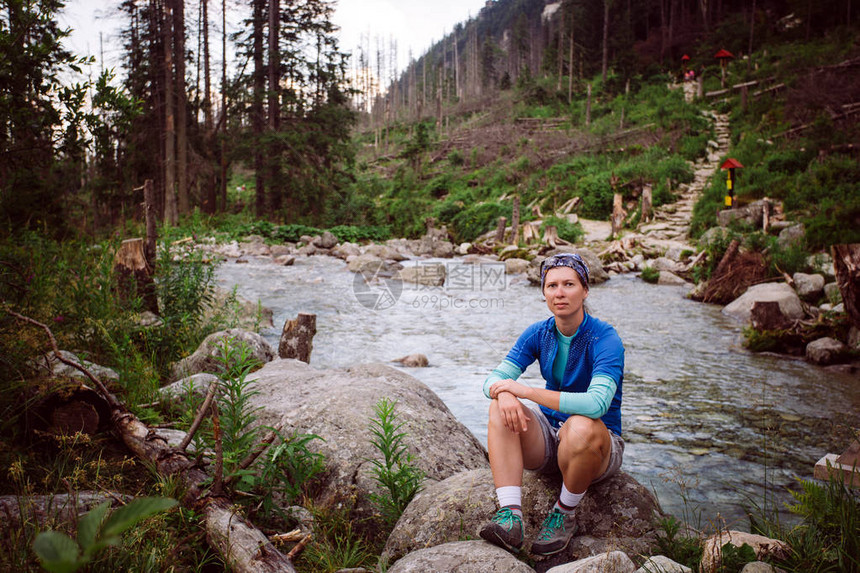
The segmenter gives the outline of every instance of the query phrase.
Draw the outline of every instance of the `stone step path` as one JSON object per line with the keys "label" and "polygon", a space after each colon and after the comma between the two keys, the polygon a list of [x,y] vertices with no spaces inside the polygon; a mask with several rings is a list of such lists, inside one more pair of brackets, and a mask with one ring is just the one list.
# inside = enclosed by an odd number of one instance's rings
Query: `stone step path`
{"label": "stone step path", "polygon": [[[701,158],[692,164],[694,171],[694,180],[689,184],[682,184],[676,191],[678,198],[675,202],[655,208],[654,218],[650,221],[640,225],[637,231],[644,244],[662,248],[679,247],[683,249],[695,250],[690,241],[690,226],[694,207],[713,173],[719,170],[721,159],[727,154],[730,144],[730,129],[728,116],[712,110],[701,112],[712,121],[716,138],[708,143],[708,153],[706,158]],[[683,87],[687,100],[691,101],[695,94],[695,84],[685,83]]]}

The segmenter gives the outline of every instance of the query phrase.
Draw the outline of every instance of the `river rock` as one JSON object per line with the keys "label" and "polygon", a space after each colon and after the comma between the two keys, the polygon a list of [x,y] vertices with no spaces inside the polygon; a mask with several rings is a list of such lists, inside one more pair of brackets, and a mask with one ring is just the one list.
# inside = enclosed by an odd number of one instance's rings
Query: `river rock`
{"label": "river rock", "polygon": [[805,301],[810,302],[816,302],[823,295],[825,283],[825,276],[818,274],[794,273],[793,278],[795,285],[795,290],[799,297]]}
{"label": "river rock", "polygon": [[727,240],[731,233],[723,227],[717,226],[709,229],[700,236],[697,242],[698,246],[703,249],[717,242]]}
{"label": "river rock", "polygon": [[429,364],[428,358],[422,354],[412,354],[393,360],[393,362],[397,362],[401,364],[405,367],[427,367]]}
{"label": "river rock", "polygon": [[287,255],[291,255],[293,251],[293,247],[287,244],[276,244],[274,245],[270,245],[270,256],[274,259]]}
{"label": "river rock", "polygon": [[308,443],[308,449],[324,455],[326,471],[319,484],[319,494],[314,501],[324,505],[342,503],[354,509],[356,518],[369,517],[374,511],[371,494],[379,493],[379,486],[373,478],[371,460],[380,459],[382,454],[372,445],[371,420],[376,418],[375,408],[383,397],[397,403],[394,412],[404,434],[404,445],[414,457],[414,464],[426,475],[425,488],[464,470],[488,467],[487,455],[483,447],[469,430],[455,418],[438,396],[419,380],[393,367],[380,364],[363,364],[347,369],[318,370],[303,362],[290,359],[275,359],[249,376],[256,394],[250,398],[249,407],[260,408],[256,413],[259,425],[270,426],[284,422],[283,434],[314,434],[322,438]]}
{"label": "river rock", "polygon": [[825,337],[810,342],[806,347],[806,357],[809,362],[820,365],[827,365],[843,361],[849,352],[849,347],[840,341],[829,337]]}
{"label": "river rock", "polygon": [[445,282],[447,274],[445,265],[440,263],[422,263],[400,269],[398,277],[404,282],[412,283],[427,286],[441,287]]}
{"label": "river rock", "polygon": [[[49,352],[31,361],[30,365],[40,370],[48,372],[51,376],[73,378],[87,381],[90,379],[80,370],[57,359],[53,352]],[[104,382],[110,381],[115,382],[119,380],[119,376],[117,372],[110,368],[98,365],[89,361],[82,359],[75,354],[65,350],[60,350],[59,353],[65,359],[81,366],[82,366],[99,379]]]}
{"label": "river rock", "polygon": [[326,249],[332,249],[338,244],[338,240],[336,236],[329,231],[324,231],[322,235],[315,237],[312,241],[313,245],[319,248]]}
{"label": "river rock", "polygon": [[768,563],[759,561],[748,563],[740,570],[740,573],[777,573],[778,570]]}
{"label": "river rock", "polygon": [[398,263],[390,262],[370,253],[365,253],[358,256],[349,258],[347,264],[348,270],[356,273],[360,272],[367,275],[376,276],[377,274],[382,275],[392,276],[402,267]]}
{"label": "river rock", "polygon": [[835,278],[835,270],[832,256],[828,253],[817,253],[808,257],[807,263],[809,267],[814,273],[821,274],[826,278],[831,279]]}
{"label": "river rock", "polygon": [[[416,496],[406,509],[388,539],[382,555],[391,560],[421,548],[457,540],[467,536],[477,538],[481,528],[497,510],[492,473],[488,467],[459,473],[437,484],[428,487]],[[574,538],[565,550],[550,558],[548,565],[554,565],[616,549],[635,554],[647,552],[656,538],[653,523],[659,509],[653,495],[626,473],[621,473],[591,487],[578,508],[577,519],[581,535]],[[527,548],[539,531],[543,520],[557,499],[561,484],[560,477],[550,477],[527,471],[523,477],[523,515]]]}
{"label": "river rock", "polygon": [[753,304],[757,301],[775,301],[779,303],[780,309],[787,319],[793,320],[804,318],[804,312],[800,299],[793,289],[785,283],[766,283],[752,286],[741,296],[722,309],[722,313],[744,322],[749,322]]}
{"label": "river rock", "polygon": [[257,333],[235,328],[217,332],[207,336],[195,352],[191,355],[174,364],[171,368],[171,378],[175,380],[202,372],[220,374],[223,370],[222,358],[225,342],[234,348],[240,344],[245,344],[249,350],[249,355],[264,364],[272,360],[275,356],[275,352],[266,340]]}
{"label": "river rock", "polygon": [[464,242],[459,245],[456,249],[456,253],[459,255],[466,255],[468,254],[472,247],[472,243]]}
{"label": "river rock", "polygon": [[742,221],[756,229],[762,227],[763,212],[765,205],[771,202],[767,200],[759,200],[745,206],[737,208],[723,210],[717,213],[717,219],[720,227],[728,227],[732,221]]}
{"label": "river rock", "polygon": [[796,224],[784,229],[779,233],[777,241],[779,248],[786,249],[794,245],[797,245],[801,243],[805,236],[805,228],[803,224]]}
{"label": "river rock", "polygon": [[841,292],[836,282],[826,283],[823,290],[825,296],[831,304],[838,304],[842,301],[842,297]]}
{"label": "river rock", "polygon": [[348,242],[346,243],[342,243],[332,248],[330,255],[345,260],[351,256],[357,256],[361,254],[360,248],[357,244]]}
{"label": "river rock", "polygon": [[376,256],[381,259],[395,261],[402,261],[407,259],[408,257],[403,254],[396,249],[388,245],[370,244],[363,248],[363,254]]}
{"label": "river rock", "polygon": [[172,399],[183,399],[190,393],[196,397],[202,399],[206,394],[211,383],[219,381],[218,376],[206,372],[202,372],[176,381],[161,388],[159,392],[163,398]]}
{"label": "river rock", "polygon": [[240,296],[234,291],[215,287],[213,301],[205,306],[204,315],[206,320],[221,318],[234,327],[246,330],[255,330],[259,328],[270,328],[274,326],[272,309],[263,307],[257,302],[250,301]]}
{"label": "river rock", "polygon": [[322,254],[320,248],[311,243],[308,243],[299,248],[296,252],[297,255],[306,256],[313,256],[318,254]]}
{"label": "river rock", "polygon": [[294,265],[296,261],[296,257],[290,254],[281,255],[274,258],[274,262],[279,265],[284,266],[290,266]]}
{"label": "river rock", "polygon": [[519,274],[526,273],[531,265],[529,261],[525,259],[517,258],[511,258],[504,261],[505,265],[505,270],[506,274]]}
{"label": "river rock", "polygon": [[690,284],[686,280],[678,276],[671,272],[667,271],[660,271],[657,284],[659,285],[672,286],[682,286]]}
{"label": "river rock", "polygon": [[387,569],[388,573],[422,573],[433,572],[480,573],[494,572],[517,573],[534,573],[534,570],[507,551],[484,541],[458,541],[415,551],[404,557]]}
{"label": "river rock", "polygon": [[648,266],[652,267],[659,271],[667,271],[671,273],[677,273],[685,271],[686,266],[667,257],[659,257],[649,262]]}
{"label": "river rock", "polygon": [[789,545],[782,541],[768,538],[764,536],[732,530],[718,532],[705,541],[701,567],[702,573],[715,573],[719,570],[721,563],[721,547],[727,543],[739,548],[746,544],[753,548],[758,559],[769,557],[783,559],[788,557],[791,550]]}
{"label": "river rock", "polygon": [[692,573],[691,568],[678,563],[662,555],[653,556],[643,563],[641,567],[633,573]]}
{"label": "river rock", "polygon": [[547,573],[634,573],[636,567],[632,560],[622,551],[610,551],[610,552],[597,555],[576,561],[571,563],[567,563],[553,567],[547,570]]}

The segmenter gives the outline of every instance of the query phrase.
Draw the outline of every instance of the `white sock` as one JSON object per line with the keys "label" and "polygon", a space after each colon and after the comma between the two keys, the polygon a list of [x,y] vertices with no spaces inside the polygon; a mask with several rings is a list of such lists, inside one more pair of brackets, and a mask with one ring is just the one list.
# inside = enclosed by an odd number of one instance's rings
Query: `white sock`
{"label": "white sock", "polygon": [[573,512],[584,496],[585,492],[576,494],[569,491],[563,483],[559,499],[555,505],[562,513],[568,514]]}
{"label": "white sock", "polygon": [[497,496],[500,507],[515,506],[521,513],[522,497],[522,486],[504,486],[496,489]]}

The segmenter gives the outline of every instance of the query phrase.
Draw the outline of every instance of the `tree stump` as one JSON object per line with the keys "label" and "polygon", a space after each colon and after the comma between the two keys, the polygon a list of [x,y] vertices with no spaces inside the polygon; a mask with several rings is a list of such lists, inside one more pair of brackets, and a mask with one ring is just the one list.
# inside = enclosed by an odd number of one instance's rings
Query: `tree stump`
{"label": "tree stump", "polygon": [[647,222],[651,220],[653,216],[652,203],[652,186],[648,184],[643,185],[641,203],[641,222]]}
{"label": "tree stump", "polygon": [[613,200],[613,210],[611,218],[611,232],[613,236],[617,236],[623,226],[625,216],[625,212],[623,206],[623,196],[619,193],[615,193]]}
{"label": "tree stump", "polygon": [[519,196],[515,196],[513,199],[512,229],[511,241],[509,242],[513,245],[517,245],[519,241],[519,231],[520,209],[520,203]]}
{"label": "tree stump", "polygon": [[286,321],[280,339],[278,351],[278,355],[282,358],[292,358],[309,363],[312,350],[312,344],[313,338],[316,332],[316,314],[299,313],[296,319]]}
{"label": "tree stump", "polygon": [[495,242],[499,244],[504,243],[505,234],[507,219],[506,217],[499,217],[497,227],[495,238]]}
{"label": "tree stump", "polygon": [[837,282],[848,317],[855,328],[860,328],[860,243],[840,244],[832,246],[832,253]]}
{"label": "tree stump", "polygon": [[537,223],[533,222],[523,224],[523,239],[526,244],[530,244],[535,242],[539,240],[539,227]]}
{"label": "tree stump", "polygon": [[158,315],[158,309],[152,268],[149,264],[144,249],[144,240],[140,238],[124,240],[115,257],[114,264],[114,270],[117,276],[117,289],[120,300],[127,301],[138,295],[143,297],[145,308]]}
{"label": "tree stump", "polygon": [[754,329],[758,331],[770,331],[787,329],[791,324],[781,311],[777,301],[756,301],[753,305],[751,311],[751,324]]}
{"label": "tree stump", "polygon": [[544,242],[549,246],[553,248],[557,247],[559,242],[559,238],[556,226],[547,226],[545,230],[544,237]]}

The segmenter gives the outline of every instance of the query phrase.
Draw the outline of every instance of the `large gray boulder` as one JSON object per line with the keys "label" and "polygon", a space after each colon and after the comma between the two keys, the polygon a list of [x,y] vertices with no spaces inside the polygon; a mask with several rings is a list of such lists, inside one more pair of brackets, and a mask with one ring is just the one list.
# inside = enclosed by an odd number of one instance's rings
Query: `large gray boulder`
{"label": "large gray boulder", "polygon": [[356,256],[351,256],[347,258],[348,271],[359,273],[360,272],[368,276],[377,276],[375,275],[391,276],[402,267],[400,264],[390,260],[381,258],[376,255],[367,253]]}
{"label": "large gray boulder", "polygon": [[329,231],[325,231],[322,235],[316,237],[312,240],[312,244],[317,247],[323,249],[332,249],[338,244],[338,240],[336,236]]}
{"label": "large gray boulder", "polygon": [[372,444],[371,419],[375,418],[375,407],[383,397],[396,402],[395,411],[407,449],[414,457],[414,464],[426,474],[425,488],[464,470],[488,467],[486,452],[471,432],[455,418],[436,394],[420,381],[390,366],[379,364],[365,364],[346,369],[317,370],[303,362],[290,359],[276,359],[249,376],[256,394],[250,398],[250,407],[257,408],[258,423],[267,427],[284,422],[283,434],[315,434],[321,438],[307,444],[311,450],[325,455],[326,471],[321,484],[321,492],[316,501],[320,503],[354,503],[355,515],[367,517],[374,511],[370,496],[380,492],[371,472],[373,466],[369,460],[381,460],[381,454]]}
{"label": "large gray boulder", "polygon": [[796,224],[781,230],[778,236],[777,243],[780,248],[785,249],[795,246],[800,245],[803,241],[805,237],[805,228],[803,224]]}
{"label": "large gray boulder", "polygon": [[436,546],[416,551],[397,561],[394,565],[387,569],[388,573],[454,573],[483,573],[494,572],[517,573],[535,573],[533,569],[505,550],[483,541],[459,541]]}
{"label": "large gray boulder", "polygon": [[158,391],[164,399],[184,399],[190,394],[197,398],[204,398],[211,383],[219,381],[218,376],[210,373],[202,372],[174,382],[163,387]]}
{"label": "large gray boulder", "polygon": [[388,245],[370,244],[363,248],[363,254],[375,256],[385,260],[398,261],[406,260],[408,258],[396,249]]}
{"label": "large gray boulder", "polygon": [[819,300],[824,293],[825,279],[824,275],[818,274],[796,273],[792,277],[795,284],[795,291],[801,299],[810,302],[815,302]]}
{"label": "large gray boulder", "polygon": [[567,563],[553,567],[546,572],[548,573],[634,573],[636,567],[632,560],[622,551],[609,551],[609,552],[582,559],[571,563]]}
{"label": "large gray boulder", "polygon": [[445,282],[447,276],[446,265],[439,263],[433,263],[426,262],[415,265],[406,267],[400,270],[397,276],[404,282],[433,287],[441,287]]}
{"label": "large gray boulder", "polygon": [[[497,508],[491,470],[485,468],[462,472],[425,489],[407,507],[388,539],[382,555],[391,562],[418,549],[466,538],[478,539],[480,528],[492,517]],[[602,483],[592,486],[578,508],[577,519],[580,535],[574,537],[568,548],[549,560],[548,565],[562,563],[616,549],[632,554],[646,553],[656,538],[653,523],[660,510],[652,494],[626,473],[622,472]],[[542,522],[557,499],[561,484],[560,477],[553,478],[527,471],[523,480],[523,515],[526,534],[525,548],[529,547],[540,529]]]}
{"label": "large gray boulder", "polygon": [[813,341],[808,344],[805,351],[806,357],[809,362],[820,365],[829,365],[843,361],[848,355],[849,347],[840,341],[830,337],[825,337]]}
{"label": "large gray boulder", "polygon": [[[211,334],[205,339],[194,353],[171,366],[171,379],[176,380],[204,372],[219,374],[223,372],[224,354],[225,349],[236,348],[243,344],[247,347],[249,356],[264,364],[272,360],[276,355],[270,344],[258,333],[237,329],[229,329]],[[238,353],[233,352],[233,359],[237,358]]]}
{"label": "large gray boulder", "polygon": [[753,305],[759,301],[775,301],[779,303],[780,310],[785,317],[791,320],[802,319],[805,315],[800,299],[794,290],[785,283],[766,283],[752,286],[741,296],[722,309],[723,313],[744,322],[749,322]]}
{"label": "large gray boulder", "polygon": [[[52,352],[43,355],[31,361],[31,365],[36,369],[46,372],[50,375],[56,377],[61,377],[76,378],[86,382],[90,379],[80,370],[61,361]],[[64,350],[60,350],[60,355],[66,360],[83,367],[102,381],[110,381],[115,382],[119,380],[119,374],[111,368],[101,366],[83,359],[71,352]]]}

